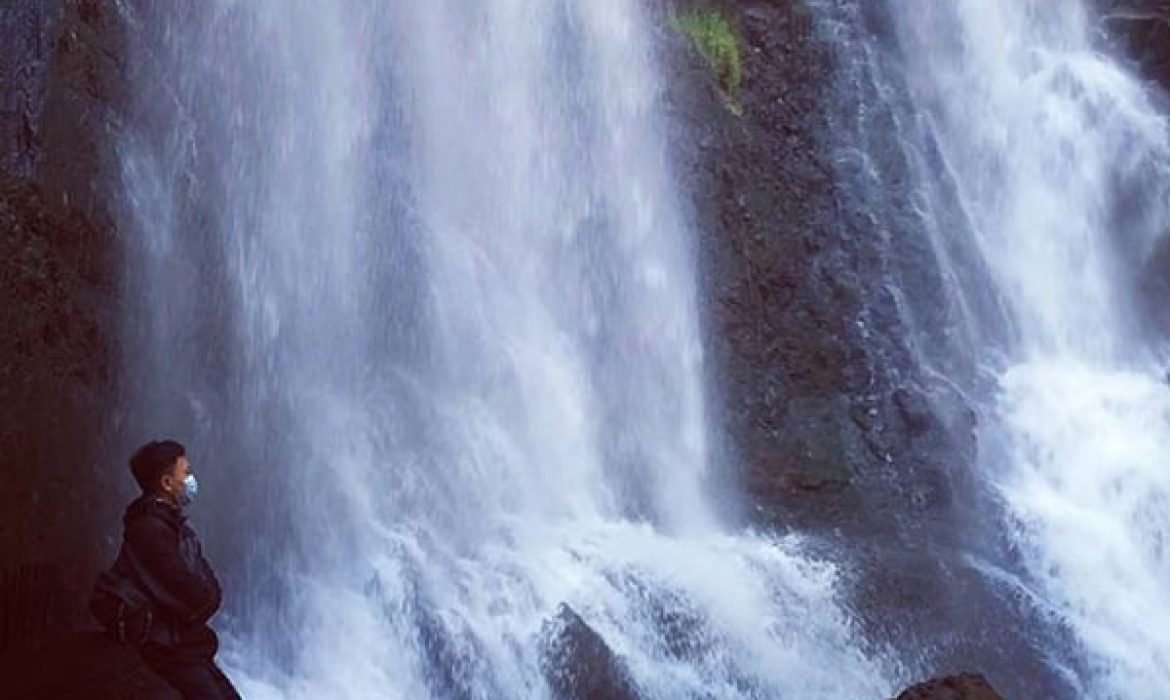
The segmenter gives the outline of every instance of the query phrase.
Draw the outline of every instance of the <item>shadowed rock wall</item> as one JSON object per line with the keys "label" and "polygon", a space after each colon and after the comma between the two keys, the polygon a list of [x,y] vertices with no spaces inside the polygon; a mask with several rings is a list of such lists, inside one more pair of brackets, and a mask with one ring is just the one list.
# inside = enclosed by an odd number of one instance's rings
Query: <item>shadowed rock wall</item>
{"label": "shadowed rock wall", "polygon": [[[911,677],[975,667],[989,673],[1011,696],[1076,698],[1076,690],[1046,668],[1050,654],[1063,658],[1061,631],[973,567],[973,558],[1005,565],[1013,554],[997,535],[1000,513],[977,475],[977,398],[989,390],[970,347],[994,344],[998,339],[971,335],[979,328],[1007,327],[1001,301],[990,291],[978,298],[960,298],[961,289],[991,289],[938,152],[903,81],[897,33],[883,2],[756,0],[744,2],[679,2],[659,4],[667,46],[668,100],[676,127],[673,146],[701,235],[698,252],[707,307],[705,321],[720,414],[747,501],[746,522],[805,533],[846,567],[846,581],[868,643],[903,660]],[[735,95],[671,17],[690,12],[718,13],[730,23],[740,43],[743,78]],[[968,308],[981,323],[969,323]]]}
{"label": "shadowed rock wall", "polygon": [[[22,623],[3,620],[0,647],[26,642],[40,633],[27,619],[42,620],[41,630],[77,617],[78,590],[87,587],[101,555],[106,524],[92,517],[109,498],[112,480],[100,460],[103,427],[117,408],[110,402],[115,376],[115,307],[118,251],[108,204],[108,144],[112,132],[111,109],[119,93],[118,24],[107,4],[93,0],[14,0],[0,4],[0,208],[0,498],[0,542],[6,602],[30,616]],[[43,615],[29,608],[49,608]]]}

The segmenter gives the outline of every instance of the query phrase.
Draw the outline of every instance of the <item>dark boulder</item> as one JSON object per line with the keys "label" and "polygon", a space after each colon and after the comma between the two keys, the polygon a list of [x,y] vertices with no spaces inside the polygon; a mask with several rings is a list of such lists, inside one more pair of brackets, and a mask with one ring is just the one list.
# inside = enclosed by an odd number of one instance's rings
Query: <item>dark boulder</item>
{"label": "dark boulder", "polygon": [[541,660],[542,670],[554,696],[560,700],[638,700],[639,695],[624,663],[609,647],[601,636],[592,628],[568,605],[562,603],[553,618],[545,623],[542,633],[544,647]]}
{"label": "dark boulder", "polygon": [[982,675],[965,673],[959,675],[933,680],[913,686],[897,696],[896,700],[1005,700],[1002,696],[994,689]]}

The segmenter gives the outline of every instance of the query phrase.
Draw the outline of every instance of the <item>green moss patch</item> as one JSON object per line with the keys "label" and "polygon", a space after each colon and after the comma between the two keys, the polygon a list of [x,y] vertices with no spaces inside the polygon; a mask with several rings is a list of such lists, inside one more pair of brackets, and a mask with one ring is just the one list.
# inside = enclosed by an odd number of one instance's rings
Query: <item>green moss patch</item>
{"label": "green moss patch", "polygon": [[739,113],[738,96],[743,74],[740,41],[731,22],[718,10],[697,8],[674,13],[671,18],[673,28],[687,38],[691,46],[700,53],[716,77],[733,111]]}

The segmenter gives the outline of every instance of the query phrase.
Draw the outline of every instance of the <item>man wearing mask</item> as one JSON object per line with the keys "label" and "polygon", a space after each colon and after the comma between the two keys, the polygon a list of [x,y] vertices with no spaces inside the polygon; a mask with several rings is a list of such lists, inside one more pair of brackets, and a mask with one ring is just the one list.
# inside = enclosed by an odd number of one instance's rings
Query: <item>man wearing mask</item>
{"label": "man wearing mask", "polygon": [[148,637],[139,647],[142,657],[152,669],[188,699],[238,699],[239,695],[214,661],[219,641],[207,622],[220,606],[221,590],[217,579],[202,553],[198,537],[187,523],[184,510],[196,495],[198,484],[183,446],[174,440],[152,441],[138,449],[130,459],[131,471],[143,493],[125,509],[122,547],[113,566],[114,571],[137,584],[153,603],[153,620]]}

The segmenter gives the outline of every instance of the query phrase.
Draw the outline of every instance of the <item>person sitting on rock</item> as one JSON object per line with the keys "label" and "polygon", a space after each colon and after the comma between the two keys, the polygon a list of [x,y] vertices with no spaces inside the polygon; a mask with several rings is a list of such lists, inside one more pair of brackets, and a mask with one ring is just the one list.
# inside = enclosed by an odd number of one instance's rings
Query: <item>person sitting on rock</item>
{"label": "person sitting on rock", "polygon": [[112,568],[118,573],[135,583],[152,600],[154,617],[148,637],[138,648],[146,664],[187,699],[236,699],[240,697],[225,674],[215,664],[214,657],[218,650],[218,638],[207,623],[221,604],[221,589],[215,574],[202,554],[200,541],[186,520],[184,509],[194,499],[198,486],[183,445],[173,440],[151,441],[138,449],[130,459],[131,471],[143,493],[125,509],[122,546]]}

